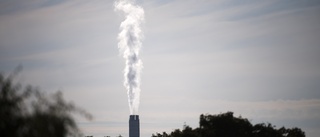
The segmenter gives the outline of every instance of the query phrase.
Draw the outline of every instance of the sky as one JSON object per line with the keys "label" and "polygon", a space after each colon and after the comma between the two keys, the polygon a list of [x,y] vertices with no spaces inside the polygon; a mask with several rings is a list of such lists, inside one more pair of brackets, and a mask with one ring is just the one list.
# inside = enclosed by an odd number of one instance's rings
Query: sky
{"label": "sky", "polygon": [[[144,8],[145,16],[145,23],[141,26],[144,34],[140,56],[143,63],[143,67],[141,75],[141,97],[139,111],[142,137],[150,137],[153,133],[165,131],[170,133],[173,129],[182,128],[185,123],[194,128],[199,126],[198,122],[200,114],[218,114],[231,111],[237,116],[247,118],[253,123],[269,122],[279,128],[283,126],[288,128],[298,127],[305,131],[307,137],[317,137],[320,133],[320,2],[316,0],[270,0],[266,1],[230,0],[136,0],[137,4]],[[0,71],[8,76],[18,65],[24,66],[17,79],[20,83],[33,85],[48,93],[53,93],[59,90],[63,92],[65,98],[90,112],[94,118],[91,122],[76,115],[78,125],[86,135],[93,135],[97,137],[122,135],[128,136],[129,109],[123,75],[125,63],[119,52],[117,39],[120,24],[124,19],[123,13],[114,11],[114,0],[0,0]]]}

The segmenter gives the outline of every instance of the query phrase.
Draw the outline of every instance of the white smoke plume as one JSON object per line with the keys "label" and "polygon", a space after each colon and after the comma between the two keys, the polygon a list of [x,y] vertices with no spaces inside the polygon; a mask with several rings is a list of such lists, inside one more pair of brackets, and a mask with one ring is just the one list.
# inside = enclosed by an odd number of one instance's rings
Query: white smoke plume
{"label": "white smoke plume", "polygon": [[117,0],[115,3],[115,11],[123,11],[125,16],[125,20],[121,23],[120,28],[120,32],[118,36],[119,41],[118,46],[122,55],[126,62],[126,65],[124,71],[124,85],[127,90],[129,106],[130,110],[130,114],[137,114],[140,100],[140,74],[142,67],[142,63],[139,57],[139,51],[142,45],[141,41],[142,39],[141,23],[143,23],[144,19],[144,9],[134,3],[134,0]]}

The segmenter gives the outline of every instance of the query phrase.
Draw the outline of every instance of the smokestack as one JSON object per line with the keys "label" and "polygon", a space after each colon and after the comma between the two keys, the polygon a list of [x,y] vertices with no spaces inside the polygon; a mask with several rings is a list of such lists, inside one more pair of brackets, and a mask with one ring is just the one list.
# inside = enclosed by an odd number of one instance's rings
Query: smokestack
{"label": "smokestack", "polygon": [[129,122],[129,137],[140,137],[140,133],[139,120],[139,115],[130,115]]}

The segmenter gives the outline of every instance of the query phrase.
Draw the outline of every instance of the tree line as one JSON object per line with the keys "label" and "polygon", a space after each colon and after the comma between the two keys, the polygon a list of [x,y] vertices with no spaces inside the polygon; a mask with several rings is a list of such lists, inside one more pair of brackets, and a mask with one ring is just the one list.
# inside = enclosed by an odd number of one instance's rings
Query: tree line
{"label": "tree line", "polygon": [[200,114],[199,127],[194,129],[186,124],[182,130],[176,129],[170,133],[162,132],[164,133],[158,133],[152,134],[152,137],[305,137],[305,133],[301,129],[296,127],[292,128],[288,128],[282,127],[278,129],[270,123],[264,123],[254,124],[250,123],[248,119],[240,117],[234,117],[232,112],[228,112],[220,114],[215,115],[205,114]]}

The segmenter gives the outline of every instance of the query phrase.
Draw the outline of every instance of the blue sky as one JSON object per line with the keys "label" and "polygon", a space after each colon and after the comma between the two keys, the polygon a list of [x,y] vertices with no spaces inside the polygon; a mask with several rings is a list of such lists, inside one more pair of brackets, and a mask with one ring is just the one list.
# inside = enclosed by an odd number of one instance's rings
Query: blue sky
{"label": "blue sky", "polygon": [[[141,136],[148,137],[153,133],[165,131],[169,132],[177,128],[181,128],[184,123],[197,128],[199,115],[203,113],[217,114],[222,112],[233,111],[236,116],[246,117],[254,123],[269,122],[279,127],[299,127],[303,129],[308,137],[317,137],[320,133],[320,53],[320,2],[313,0],[304,1],[294,0],[245,1],[225,0],[210,1],[206,0],[140,0],[136,1],[145,9],[144,39],[141,55],[143,63],[140,108],[139,112],[141,121]],[[8,74],[19,64],[23,65],[23,70],[18,79],[21,83],[35,85],[47,92],[63,91],[65,97],[92,113],[94,117],[94,121],[87,121],[81,118],[76,118],[79,125],[86,135],[103,136],[128,135],[128,127],[129,111],[126,92],[123,82],[124,61],[120,55],[117,46],[117,38],[120,23],[124,19],[121,13],[114,11],[113,0],[13,0],[7,1],[1,0],[0,5],[0,71]]]}

